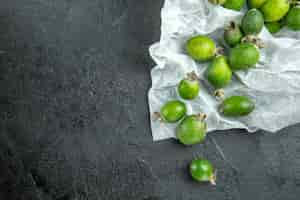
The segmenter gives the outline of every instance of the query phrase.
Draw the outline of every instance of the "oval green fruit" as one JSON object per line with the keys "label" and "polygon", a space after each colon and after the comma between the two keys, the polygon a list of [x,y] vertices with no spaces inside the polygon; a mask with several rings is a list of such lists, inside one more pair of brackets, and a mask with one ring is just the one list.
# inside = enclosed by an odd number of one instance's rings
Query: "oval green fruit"
{"label": "oval green fruit", "polygon": [[211,182],[211,184],[215,185],[216,179],[215,171],[213,166],[211,162],[205,159],[194,159],[190,164],[190,174],[192,178],[196,181],[201,182]]}
{"label": "oval green fruit", "polygon": [[291,30],[296,30],[296,31],[300,30],[300,7],[296,7],[298,6],[294,7],[288,12],[288,13],[286,17],[285,22],[288,28],[293,29]]}
{"label": "oval green fruit", "polygon": [[239,11],[241,10],[245,3],[245,0],[226,0],[225,4],[223,6],[226,8],[234,10]]}
{"label": "oval green fruit", "polygon": [[244,70],[255,65],[259,61],[260,55],[259,51],[257,47],[251,43],[242,43],[231,49],[229,57],[229,63],[232,70]]}
{"label": "oval green fruit", "polygon": [[267,0],[267,2],[260,8],[263,14],[265,22],[271,22],[278,21],[284,17],[288,12],[290,8],[290,1],[288,0]]}
{"label": "oval green fruit", "polygon": [[174,123],[179,121],[180,120],[185,116],[187,111],[186,107],[184,103],[178,100],[173,100],[168,102],[161,108],[160,113],[160,115],[163,121],[170,123]]}
{"label": "oval green fruit", "polygon": [[281,27],[281,24],[278,22],[267,22],[269,23],[265,23],[266,28],[267,28],[270,33],[274,34],[280,31]]}
{"label": "oval green fruit", "polygon": [[268,0],[248,0],[248,4],[250,8],[259,8]]}
{"label": "oval green fruit", "polygon": [[207,61],[211,59],[215,56],[216,50],[216,45],[214,41],[210,38],[206,36],[201,35],[192,38],[187,41],[186,48],[187,52],[191,57],[197,61]]}
{"label": "oval green fruit", "polygon": [[242,29],[245,34],[251,34],[255,35],[260,33],[263,27],[264,23],[264,19],[262,13],[258,10],[254,8],[252,9],[250,9],[245,15],[242,20]]}
{"label": "oval green fruit", "polygon": [[233,96],[224,100],[222,104],[220,105],[219,110],[224,116],[233,117],[245,116],[249,114],[255,109],[255,105],[253,101],[249,98],[244,96]]}
{"label": "oval green fruit", "polygon": [[227,44],[232,47],[240,43],[243,37],[243,34],[240,28],[235,22],[231,22],[229,26],[225,29],[224,34],[224,39]]}
{"label": "oval green fruit", "polygon": [[219,56],[217,57],[216,57],[208,68],[206,73],[208,81],[216,88],[222,88],[226,86],[231,82],[232,74],[231,68],[229,66],[227,62],[227,60],[225,56]]}
{"label": "oval green fruit", "polygon": [[198,80],[195,80],[187,78],[182,80],[181,80],[178,86],[178,92],[181,98],[188,100],[191,100],[197,97],[199,94],[200,89],[199,82]]}
{"label": "oval green fruit", "polygon": [[207,128],[207,125],[202,115],[192,115],[185,117],[178,126],[176,130],[176,134],[178,139],[182,144],[187,145],[191,145],[203,142],[205,140]]}

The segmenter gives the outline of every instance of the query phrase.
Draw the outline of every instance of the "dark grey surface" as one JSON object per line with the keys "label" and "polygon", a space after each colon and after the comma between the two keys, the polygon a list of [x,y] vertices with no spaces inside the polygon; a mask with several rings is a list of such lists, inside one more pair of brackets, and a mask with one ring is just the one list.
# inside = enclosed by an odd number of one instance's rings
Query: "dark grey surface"
{"label": "dark grey surface", "polygon": [[[95,199],[108,200],[242,200],[300,200],[300,135],[299,126],[290,127],[276,134],[263,133],[247,134],[241,130],[222,132],[210,134],[223,150],[228,162],[224,161],[211,139],[207,140],[205,144],[184,148],[175,141],[152,142],[147,104],[147,91],[150,86],[150,70],[154,64],[149,57],[147,47],[159,39],[160,11],[163,1],[158,0],[2,0],[0,8],[0,128],[0,200],[16,199],[67,200]],[[187,174],[187,165],[194,156],[202,156],[211,160],[218,169],[218,183],[216,187],[194,183]]]}

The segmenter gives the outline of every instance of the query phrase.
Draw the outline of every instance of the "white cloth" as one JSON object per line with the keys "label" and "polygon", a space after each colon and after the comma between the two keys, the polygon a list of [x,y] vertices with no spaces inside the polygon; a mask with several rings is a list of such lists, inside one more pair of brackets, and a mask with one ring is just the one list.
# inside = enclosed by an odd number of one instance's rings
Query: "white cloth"
{"label": "white cloth", "polygon": [[[188,72],[195,71],[201,79],[201,89],[199,97],[191,101],[184,101],[187,105],[189,114],[203,112],[207,114],[208,131],[232,129],[237,128],[243,128],[251,132],[261,129],[271,132],[275,132],[287,126],[300,122],[300,32],[295,32],[284,29],[274,37],[264,28],[259,36],[267,46],[261,52],[260,62],[252,69],[235,73],[232,83],[224,89],[226,96],[237,95],[246,95],[252,97],[256,104],[256,110],[248,116],[239,118],[226,118],[220,115],[217,110],[219,103],[212,95],[213,90],[206,81],[203,75],[208,63],[197,63],[184,53],[184,45],[187,39],[193,36],[203,34],[209,34],[219,44],[224,43],[222,38],[224,27],[228,25],[231,20],[239,22],[244,14],[245,9],[241,12],[234,11],[210,4],[207,0],[166,0],[161,13],[161,20],[162,20],[160,41],[154,44],[150,48],[150,55],[158,65],[151,70],[152,82],[152,86],[149,92],[149,105],[151,114],[156,111],[159,111],[162,105],[169,100],[176,99],[180,99],[176,89],[179,82]],[[151,119],[151,124],[153,139],[160,140],[175,137],[175,130],[176,124],[168,124],[155,121]]]}

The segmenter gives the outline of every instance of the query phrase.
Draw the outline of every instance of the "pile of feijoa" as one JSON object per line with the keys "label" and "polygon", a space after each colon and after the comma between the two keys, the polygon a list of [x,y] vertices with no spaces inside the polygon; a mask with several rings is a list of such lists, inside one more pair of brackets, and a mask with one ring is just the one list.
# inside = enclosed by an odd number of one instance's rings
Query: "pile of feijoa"
{"label": "pile of feijoa", "polygon": [[[266,28],[272,33],[278,32],[281,28],[285,26],[293,30],[300,30],[300,0],[249,0],[246,2],[245,0],[208,0],[213,4],[221,5],[225,8],[234,10],[239,11],[244,7],[246,3],[249,9],[257,9],[257,13],[259,12],[260,14],[251,14],[253,19],[249,21],[249,30],[259,28],[261,24],[265,23]],[[260,16],[257,15],[263,15],[263,21],[261,22],[259,21]]]}
{"label": "pile of feijoa", "polygon": [[[205,75],[206,79],[215,90],[214,94],[220,102],[217,109],[220,115],[227,117],[241,117],[249,115],[255,108],[255,103],[249,96],[229,96],[228,98],[222,89],[229,85],[231,82],[233,72],[240,70],[250,70],[259,62],[260,56],[260,48],[263,48],[263,43],[258,37],[264,26],[272,33],[276,33],[284,26],[294,30],[300,30],[300,2],[297,0],[247,0],[213,0],[208,0],[213,4],[221,5],[225,8],[231,9],[239,11],[247,5],[249,9],[243,17],[240,24],[236,22],[231,22],[224,29],[224,39],[228,54],[223,54],[222,48],[218,48],[214,40],[208,36],[204,35],[195,36],[187,40],[185,47],[185,51],[191,58],[200,63],[209,62]],[[195,72],[190,72],[178,84],[177,91],[182,100],[178,99],[174,99],[167,102],[161,107],[160,111],[154,114],[162,123],[177,123],[176,134],[178,140],[185,145],[192,145],[200,143],[205,140],[207,133],[206,113],[196,113],[191,115],[187,115],[187,109],[184,101],[191,101],[199,96],[200,88],[199,78]],[[190,174],[193,179],[200,182],[204,182],[208,181],[215,185],[216,179],[216,172],[213,166],[208,160],[197,158],[192,161],[190,165]]]}

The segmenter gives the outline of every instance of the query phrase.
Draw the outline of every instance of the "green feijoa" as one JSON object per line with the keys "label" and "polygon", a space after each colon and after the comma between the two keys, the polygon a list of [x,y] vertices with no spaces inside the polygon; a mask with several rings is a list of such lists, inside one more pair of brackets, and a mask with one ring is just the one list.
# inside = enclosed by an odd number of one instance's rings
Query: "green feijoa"
{"label": "green feijoa", "polygon": [[210,3],[217,5],[222,5],[227,1],[225,0],[209,0]]}
{"label": "green feijoa", "polygon": [[222,88],[226,86],[231,82],[232,74],[231,68],[229,66],[227,60],[225,56],[217,56],[212,62],[209,67],[208,67],[206,72],[208,81],[217,89]]}
{"label": "green feijoa", "polygon": [[160,111],[160,116],[162,120],[169,123],[173,123],[177,122],[183,118],[186,114],[187,111],[186,106],[184,103],[178,100],[172,100],[163,105],[163,106]]}
{"label": "green feijoa", "polygon": [[241,10],[245,3],[245,0],[228,0],[222,5],[226,8],[234,10],[239,11]]}
{"label": "green feijoa", "polygon": [[251,43],[244,43],[240,44],[230,50],[229,61],[230,66],[232,70],[244,70],[249,68],[255,65],[259,61],[260,55],[258,48],[253,44]]}
{"label": "green feijoa", "polygon": [[271,22],[278,21],[284,17],[288,12],[290,8],[290,1],[288,0],[267,0],[262,6],[260,9],[264,17],[264,20],[267,22]]}
{"label": "green feijoa", "polygon": [[251,8],[259,8],[268,0],[248,0],[248,6]]}
{"label": "green feijoa", "polygon": [[280,31],[281,27],[281,24],[278,22],[267,22],[269,23],[265,23],[266,28],[267,28],[270,33],[274,34]]}
{"label": "green feijoa", "polygon": [[176,130],[176,134],[178,139],[182,144],[187,145],[191,145],[203,142],[205,140],[207,128],[207,125],[205,121],[205,115],[193,115],[187,116],[181,121]]}
{"label": "green feijoa", "polygon": [[296,30],[296,31],[300,30],[300,7],[298,6],[291,8],[287,15],[285,21],[286,24],[288,28],[293,29],[291,30]]}
{"label": "green feijoa", "polygon": [[249,114],[255,109],[255,105],[253,101],[249,98],[244,96],[233,96],[224,100],[222,104],[220,105],[219,110],[224,116],[233,117],[245,116]]}
{"label": "green feijoa", "polygon": [[191,100],[195,98],[199,95],[200,87],[197,75],[193,72],[188,74],[187,78],[181,80],[178,86],[178,92],[181,98],[188,100]]}
{"label": "green feijoa", "polygon": [[186,46],[186,50],[187,52],[194,60],[202,62],[203,61],[207,61],[211,59],[215,56],[216,50],[216,45],[214,41],[210,38],[207,36],[201,35],[199,36],[193,37],[187,41]]}
{"label": "green feijoa", "polygon": [[251,34],[255,35],[260,33],[263,27],[264,23],[264,19],[262,13],[258,10],[254,8],[252,9],[250,9],[245,15],[242,20],[242,29],[245,34]]}
{"label": "green feijoa", "polygon": [[209,182],[213,185],[216,185],[216,175],[215,170],[211,162],[205,159],[194,159],[190,164],[189,168],[191,177],[196,181],[199,182]]}
{"label": "green feijoa", "polygon": [[239,26],[234,22],[230,22],[230,25],[225,29],[224,34],[224,39],[227,44],[232,47],[240,43],[243,37],[243,34]]}

